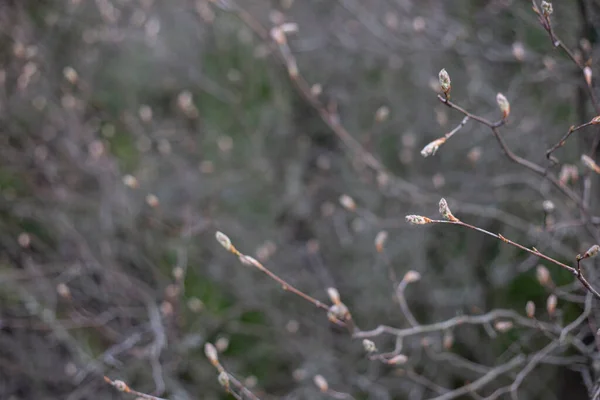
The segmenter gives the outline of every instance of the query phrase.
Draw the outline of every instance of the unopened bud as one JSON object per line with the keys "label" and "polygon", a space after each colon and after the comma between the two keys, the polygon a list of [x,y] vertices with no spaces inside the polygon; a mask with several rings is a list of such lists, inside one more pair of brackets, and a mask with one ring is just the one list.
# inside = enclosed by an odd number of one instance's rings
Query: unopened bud
{"label": "unopened bud", "polygon": [[427,157],[435,154],[441,145],[445,143],[446,139],[447,138],[443,137],[435,140],[426,145],[421,151],[421,154],[423,157]]}
{"label": "unopened bud", "polygon": [[222,352],[226,351],[229,346],[229,339],[225,337],[221,337],[215,342],[215,346],[218,351]]}
{"label": "unopened bud", "polygon": [[386,120],[389,116],[390,111],[388,107],[384,106],[382,106],[376,111],[375,116],[375,121],[378,122],[382,122]]}
{"label": "unopened bud", "polygon": [[554,315],[556,309],[557,303],[557,299],[556,295],[552,294],[548,296],[546,305],[547,311],[550,316]]}
{"label": "unopened bud", "polygon": [[511,329],[512,329],[513,325],[514,324],[510,321],[499,321],[495,323],[495,329],[500,332],[506,332]]}
{"label": "unopened bud", "polygon": [[588,168],[593,171],[599,174],[600,174],[600,166],[590,157],[586,155],[582,155],[581,158],[582,163]]}
{"label": "unopened bud", "polygon": [[408,360],[408,358],[407,356],[403,354],[399,354],[387,360],[387,363],[391,365],[401,365],[405,364]]}
{"label": "unopened bud", "polygon": [[539,283],[543,286],[548,286],[551,281],[551,277],[549,272],[547,268],[546,267],[542,265],[538,265],[536,269],[536,277]]}
{"label": "unopened bud", "polygon": [[590,66],[586,66],[583,70],[585,80],[588,86],[591,86],[592,84],[592,70]]}
{"label": "unopened bud", "polygon": [[453,332],[448,331],[444,333],[443,340],[443,345],[444,349],[448,350],[452,348],[454,341],[454,337],[452,333]]}
{"label": "unopened bud", "polygon": [[388,233],[385,231],[380,231],[376,236],[375,241],[375,245],[376,249],[378,252],[382,252],[383,250],[388,237]]}
{"label": "unopened bud", "polygon": [[213,365],[214,365],[218,364],[218,354],[216,349],[215,346],[210,343],[206,343],[204,347],[204,351],[206,356]]}
{"label": "unopened bud", "polygon": [[443,218],[449,221],[458,222],[458,219],[454,216],[450,210],[446,200],[442,198],[439,203],[439,211]]}
{"label": "unopened bud", "polygon": [[432,220],[426,217],[417,215],[407,215],[404,219],[409,223],[413,225],[421,225],[428,224],[433,222]]}
{"label": "unopened bud", "polygon": [[340,304],[341,302],[339,293],[337,289],[331,287],[327,289],[327,291],[328,295],[332,303],[336,305]]}
{"label": "unopened bud", "polygon": [[448,95],[451,89],[451,81],[450,77],[448,73],[445,69],[441,69],[439,73],[439,83],[442,90],[444,94]]}
{"label": "unopened bud", "polygon": [[323,89],[321,84],[316,83],[311,86],[310,91],[313,96],[318,96],[322,93],[322,89]]}
{"label": "unopened bud", "polygon": [[58,295],[64,298],[69,298],[71,293],[69,288],[66,284],[61,282],[61,283],[58,284],[56,288]]}
{"label": "unopened bud", "polygon": [[407,283],[412,283],[420,280],[421,279],[421,275],[419,272],[412,270],[411,270],[407,272],[406,273],[403,278],[403,281]]}
{"label": "unopened bud", "polygon": [[219,231],[217,231],[215,235],[215,236],[217,240],[226,250],[231,251],[232,245],[231,241],[228,236],[223,233]]}
{"label": "unopened bud", "polygon": [[543,210],[547,213],[551,213],[554,211],[555,207],[554,203],[553,202],[549,200],[545,200],[542,204]]}
{"label": "unopened bud", "polygon": [[525,49],[522,43],[520,42],[514,42],[512,46],[512,53],[515,58],[519,61],[523,61],[525,58]]}
{"label": "unopened bud", "polygon": [[595,117],[589,122],[594,125],[600,124],[600,115]]}
{"label": "unopened bud", "polygon": [[139,184],[137,180],[134,176],[130,175],[125,175],[123,178],[123,182],[125,185],[126,186],[130,188],[135,188],[139,187]]}
{"label": "unopened bud", "polygon": [[154,208],[158,207],[159,203],[159,200],[157,196],[153,194],[148,194],[146,197],[146,202],[149,206]]}
{"label": "unopened bud", "polygon": [[78,75],[75,69],[69,66],[63,69],[63,75],[67,81],[68,80],[71,84],[73,84],[77,83],[78,77]]}
{"label": "unopened bud", "polygon": [[329,388],[328,383],[325,378],[321,375],[315,375],[313,379],[314,383],[319,389],[322,392],[327,392]]}
{"label": "unopened bud", "polygon": [[561,169],[559,175],[559,181],[561,185],[565,185],[570,181],[574,182],[578,180],[579,176],[579,172],[576,166],[568,164],[565,164]]}
{"label": "unopened bud", "polygon": [[279,45],[283,45],[287,42],[284,30],[280,28],[282,27],[277,26],[277,27],[272,28],[270,32],[271,38]]}
{"label": "unopened bud", "polygon": [[535,314],[535,305],[533,301],[528,301],[525,308],[527,316],[530,318],[533,318]]}
{"label": "unopened bud", "polygon": [[356,208],[356,204],[353,199],[349,196],[345,194],[344,194],[340,196],[339,201],[342,206],[347,210],[350,211],[354,211]]}
{"label": "unopened bud", "polygon": [[594,245],[588,249],[581,258],[582,259],[595,257],[600,251],[600,246],[598,245]]}
{"label": "unopened bud", "polygon": [[229,390],[229,384],[230,386],[229,380],[229,376],[226,371],[221,371],[218,376],[218,380],[219,384],[225,388],[227,390]]}
{"label": "unopened bud", "polygon": [[503,115],[503,119],[507,119],[510,114],[510,104],[506,97],[501,93],[497,93],[496,100],[499,107],[502,112]]}
{"label": "unopened bud", "polygon": [[363,345],[364,350],[369,353],[372,353],[377,351],[376,345],[375,345],[373,341],[366,339],[364,339],[362,343]]}
{"label": "unopened bud", "polygon": [[114,387],[118,390],[122,392],[126,392],[129,391],[128,385],[123,381],[121,380],[116,380],[112,382]]}
{"label": "unopened bud", "polygon": [[244,265],[248,266],[252,266],[256,267],[260,269],[263,269],[262,265],[254,258],[250,256],[242,254],[240,254],[239,257],[240,262]]}

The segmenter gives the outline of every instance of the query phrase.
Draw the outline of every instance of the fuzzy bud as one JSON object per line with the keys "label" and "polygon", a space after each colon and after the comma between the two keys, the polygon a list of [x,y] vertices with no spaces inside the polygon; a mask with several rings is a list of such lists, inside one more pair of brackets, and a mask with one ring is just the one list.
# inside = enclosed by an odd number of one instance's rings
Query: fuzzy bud
{"label": "fuzzy bud", "polygon": [[569,181],[574,182],[578,180],[579,176],[579,172],[576,166],[568,164],[565,164],[561,169],[559,175],[559,181],[561,185],[566,185]]}
{"label": "fuzzy bud", "polygon": [[375,345],[373,341],[366,339],[365,338],[362,342],[364,350],[368,353],[373,353],[377,351],[376,345]]}
{"label": "fuzzy bud", "polygon": [[159,206],[159,200],[157,196],[153,194],[148,194],[146,197],[146,202],[150,207],[155,208]]}
{"label": "fuzzy bud", "polygon": [[510,321],[497,321],[494,326],[496,330],[503,333],[508,331],[508,330],[512,329],[513,325],[514,324]]}
{"label": "fuzzy bud", "polygon": [[411,270],[407,272],[406,273],[403,278],[403,281],[407,283],[411,283],[419,281],[421,279],[421,275],[419,272],[412,270]]}
{"label": "fuzzy bud", "polygon": [[581,258],[582,259],[595,257],[600,251],[600,246],[598,245],[594,245],[588,249]]}
{"label": "fuzzy bud", "polygon": [[547,213],[551,213],[554,211],[555,207],[554,203],[553,202],[549,200],[545,200],[544,202],[543,200],[542,206],[543,210]]}
{"label": "fuzzy bud", "polygon": [[454,343],[454,335],[449,331],[448,331],[444,333],[443,338],[443,345],[444,349],[448,350],[451,349]]}
{"label": "fuzzy bud", "polygon": [[385,231],[380,231],[376,236],[375,241],[375,245],[377,252],[382,252],[383,250],[388,237],[388,233]]}
{"label": "fuzzy bud", "polygon": [[432,223],[432,220],[426,217],[417,215],[407,215],[405,218],[406,221],[412,225],[422,225]]}
{"label": "fuzzy bud", "polygon": [[228,236],[223,233],[219,231],[217,231],[215,235],[216,239],[227,251],[231,251],[232,247],[232,245],[231,241]]}
{"label": "fuzzy bud", "polygon": [[379,123],[384,122],[389,116],[390,111],[388,107],[386,106],[380,106],[382,107],[378,108],[375,114],[375,121]]}
{"label": "fuzzy bud", "polygon": [[528,301],[526,304],[525,311],[526,309],[526,314],[529,318],[533,318],[535,314],[535,305],[533,301]]}
{"label": "fuzzy bud", "polygon": [[506,97],[501,93],[497,93],[496,100],[499,107],[502,112],[503,115],[503,119],[507,119],[510,114],[510,104]]}
{"label": "fuzzy bud", "polygon": [[227,390],[229,390],[230,384],[229,380],[229,376],[226,371],[221,371],[218,376],[218,380],[219,384]]}
{"label": "fuzzy bud", "polygon": [[600,174],[600,166],[590,157],[586,155],[582,155],[581,158],[582,163],[588,168],[597,173]]}
{"label": "fuzzy bud", "polygon": [[450,77],[448,73],[445,69],[441,69],[439,73],[439,83],[442,90],[444,94],[448,95],[451,89],[451,81]]}
{"label": "fuzzy bud", "polygon": [[349,196],[345,194],[340,196],[339,201],[342,206],[347,210],[350,211],[354,211],[356,208],[356,204],[354,200]]}
{"label": "fuzzy bud", "polygon": [[263,268],[261,264],[254,258],[250,256],[244,255],[240,255],[239,258],[240,262],[244,265],[249,266],[253,266],[258,268],[261,269]]}
{"label": "fuzzy bud", "polygon": [[552,294],[548,296],[546,305],[547,311],[550,316],[553,316],[555,312],[557,304],[557,299],[556,295]]}
{"label": "fuzzy bud", "polygon": [[210,343],[206,343],[204,347],[204,351],[206,356],[213,365],[217,365],[218,363],[218,355],[217,350],[214,345]]}
{"label": "fuzzy bud", "polygon": [[586,66],[583,70],[585,80],[587,84],[587,85],[591,87],[592,83],[592,70],[590,66]]}
{"label": "fuzzy bud", "polygon": [[328,391],[329,389],[328,383],[326,379],[321,375],[315,375],[313,379],[314,384],[318,387],[320,391],[324,393]]}
{"label": "fuzzy bud", "polygon": [[113,387],[122,392],[127,392],[129,391],[129,387],[128,386],[124,381],[120,380],[116,380],[112,382]]}
{"label": "fuzzy bud", "polygon": [[336,305],[340,304],[341,302],[339,293],[337,289],[331,287],[327,289],[327,291],[328,295],[332,303]]}
{"label": "fuzzy bud", "polygon": [[439,211],[443,218],[449,221],[458,222],[459,220],[454,216],[450,210],[446,200],[442,198],[439,203]]}
{"label": "fuzzy bud", "polygon": [[536,277],[541,286],[547,286],[549,285],[551,281],[551,277],[549,272],[547,268],[546,267],[542,265],[538,265],[536,269]]}
{"label": "fuzzy bud", "polygon": [[443,137],[435,140],[426,145],[421,151],[421,154],[423,157],[427,157],[435,154],[441,145],[445,143],[446,139],[447,138]]}

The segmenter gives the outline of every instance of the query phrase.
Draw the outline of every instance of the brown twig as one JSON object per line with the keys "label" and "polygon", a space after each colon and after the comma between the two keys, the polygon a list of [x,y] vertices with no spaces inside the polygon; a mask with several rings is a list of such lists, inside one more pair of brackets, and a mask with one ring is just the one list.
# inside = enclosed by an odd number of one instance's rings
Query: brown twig
{"label": "brown twig", "polygon": [[591,285],[583,275],[579,266],[576,268],[572,267],[550,257],[542,253],[535,248],[529,248],[506,238],[499,234],[495,234],[478,227],[459,221],[434,220],[430,220],[431,223],[441,223],[457,225],[472,229],[493,237],[498,239],[508,244],[530,253],[536,256],[546,260],[566,270],[576,277],[588,291],[592,293],[596,298],[600,299],[600,293],[595,289]]}
{"label": "brown twig", "polygon": [[118,390],[125,393],[131,394],[143,399],[150,400],[168,400],[163,398],[151,395],[131,389],[124,381],[120,380],[112,380],[104,375],[104,381],[114,387]]}
{"label": "brown twig", "polygon": [[566,142],[566,141],[572,134],[581,129],[594,124],[595,123],[591,121],[580,125],[576,127],[575,126],[571,126],[566,134],[553,146],[546,152],[546,157],[554,162],[557,162],[551,155],[554,151],[563,146]]}

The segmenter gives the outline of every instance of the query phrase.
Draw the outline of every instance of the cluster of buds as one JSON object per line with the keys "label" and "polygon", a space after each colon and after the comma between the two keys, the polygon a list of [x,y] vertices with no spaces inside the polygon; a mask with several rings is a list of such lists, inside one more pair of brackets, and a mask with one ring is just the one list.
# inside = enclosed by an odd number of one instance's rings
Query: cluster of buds
{"label": "cluster of buds", "polygon": [[448,73],[445,69],[441,69],[439,73],[439,83],[442,91],[446,97],[447,98],[448,98],[451,90],[451,81],[450,77]]}
{"label": "cluster of buds", "polygon": [[542,12],[542,13],[544,16],[545,17],[549,17],[553,12],[553,8],[552,3],[544,0],[541,4]]}
{"label": "cluster of buds", "polygon": [[579,172],[576,166],[568,164],[564,164],[559,173],[559,181],[561,185],[565,185],[569,182],[574,182],[578,181],[579,177]]}
{"label": "cluster of buds", "polygon": [[449,221],[455,222],[459,222],[459,221],[452,213],[448,206],[447,201],[443,198],[442,198],[439,203],[439,211],[443,218]]}
{"label": "cluster of buds", "polygon": [[503,116],[504,121],[505,120],[509,117],[510,113],[510,104],[506,97],[501,93],[498,93],[496,97],[497,104],[501,111]]}
{"label": "cluster of buds", "polygon": [[341,302],[340,296],[338,290],[330,287],[326,290],[330,299],[333,304],[328,310],[327,316],[330,321],[337,324],[348,326],[352,326],[352,317],[346,305]]}

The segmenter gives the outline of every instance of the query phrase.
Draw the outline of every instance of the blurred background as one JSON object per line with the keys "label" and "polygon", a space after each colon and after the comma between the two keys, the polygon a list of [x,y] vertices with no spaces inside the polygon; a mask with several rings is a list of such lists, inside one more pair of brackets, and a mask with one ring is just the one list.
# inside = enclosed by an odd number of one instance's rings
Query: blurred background
{"label": "blurred background", "polygon": [[[237,247],[307,294],[327,303],[327,288],[336,287],[360,329],[373,329],[382,324],[406,329],[409,325],[394,290],[407,271],[417,271],[422,279],[405,288],[406,301],[420,325],[502,308],[524,315],[528,300],[538,305],[539,319],[563,328],[584,311],[585,293],[568,272],[477,232],[451,225],[411,226],[403,219],[408,213],[436,217],[441,196],[460,219],[512,239],[572,265],[576,255],[595,243],[594,233],[580,223],[578,207],[549,182],[507,159],[488,128],[471,120],[431,157],[421,157],[421,148],[458,125],[464,116],[439,102],[438,72],[445,67],[452,79],[452,101],[491,121],[501,118],[495,95],[502,91],[513,109],[502,136],[514,153],[547,167],[546,151],[570,129],[596,116],[581,71],[550,39],[528,1],[506,0],[174,0],[7,0],[0,3],[0,399],[102,399],[135,398],[106,385],[101,376],[124,380],[134,389],[171,399],[228,399],[202,349],[207,342],[216,344],[222,364],[261,399],[332,399],[312,382],[320,374],[342,398],[371,399],[429,399],[475,380],[518,354],[534,354],[557,337],[534,329],[516,328],[501,333],[488,326],[467,326],[408,338],[402,345],[409,362],[400,367],[367,359],[361,342],[328,321],[326,313],[287,291],[256,269],[243,265],[214,240],[216,230],[224,231]],[[597,368],[595,307],[588,307],[589,316],[575,331],[586,349],[564,348],[553,360],[536,365],[519,389],[519,399],[586,399]],[[600,1],[580,0],[554,3],[553,29],[581,60],[600,55]],[[560,164],[549,169],[558,175],[565,164],[573,167],[564,184],[580,195],[586,183],[590,215],[600,214],[600,181],[580,164],[581,153],[597,151],[598,128],[588,127],[577,132],[555,155]],[[471,394],[456,398],[484,398],[514,381],[525,363]],[[372,339],[382,353],[398,345],[390,334]],[[556,286],[539,284],[538,264],[546,265]],[[558,293],[557,313],[548,316],[545,303],[550,293]],[[384,251],[378,252],[373,241],[381,230],[387,233]],[[595,285],[594,261],[587,262],[589,280]],[[553,202],[553,212],[544,211],[543,201]],[[597,63],[591,63],[594,78],[600,71]]]}

